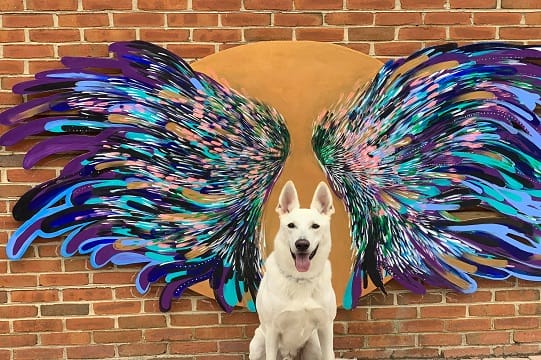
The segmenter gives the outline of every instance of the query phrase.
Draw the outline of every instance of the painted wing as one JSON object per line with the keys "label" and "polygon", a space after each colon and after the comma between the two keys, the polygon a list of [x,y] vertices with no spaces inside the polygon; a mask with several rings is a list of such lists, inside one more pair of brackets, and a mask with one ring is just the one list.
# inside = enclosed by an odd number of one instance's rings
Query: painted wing
{"label": "painted wing", "polygon": [[541,128],[539,115],[541,87],[541,48],[491,43],[459,47],[448,45],[424,49],[407,58],[387,63],[370,84],[323,114],[316,124],[313,135],[313,148],[334,189],[343,200],[350,217],[354,265],[343,303],[350,308],[355,306],[368,277],[383,290],[382,275],[389,274],[408,289],[422,293],[427,285],[446,287],[468,293],[477,290],[473,276],[491,279],[504,279],[510,276],[531,280],[541,280]]}
{"label": "painted wing", "polygon": [[12,145],[28,136],[43,133],[56,136],[41,141],[26,154],[23,166],[29,169],[47,155],[76,151],[83,152],[66,165],[59,176],[32,189],[19,200],[13,211],[14,218],[24,222],[9,240],[7,251],[9,258],[21,258],[34,239],[66,236],[61,249],[61,255],[90,254],[92,266],[99,268],[110,262],[117,265],[144,264],[135,282],[138,290],[145,293],[151,284],[161,279],[166,283],[160,298],[161,310],[169,310],[172,298],[178,298],[187,287],[208,279],[218,302],[228,312],[243,298],[250,305],[255,297],[261,274],[261,220],[263,204],[282,168],[289,151],[289,134],[282,118],[275,110],[222,85],[203,74],[195,72],[180,58],[160,47],[145,42],[119,42],[109,47],[116,57],[111,59],[81,58],[63,58],[66,69],[39,73],[34,80],[17,85],[13,91],[20,94],[37,94],[41,96],[0,114],[0,123],[15,126],[0,138],[1,145]]}

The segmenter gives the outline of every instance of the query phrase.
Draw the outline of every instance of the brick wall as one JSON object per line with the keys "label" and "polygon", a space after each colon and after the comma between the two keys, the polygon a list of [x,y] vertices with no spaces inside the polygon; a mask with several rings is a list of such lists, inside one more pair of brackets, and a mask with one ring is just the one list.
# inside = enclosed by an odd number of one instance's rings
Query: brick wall
{"label": "brick wall", "polygon": [[[408,54],[424,46],[447,41],[465,42],[496,39],[541,44],[541,0],[58,0],[0,0],[0,108],[19,103],[21,98],[10,93],[11,86],[39,71],[58,66],[58,57],[67,55],[106,56],[108,43],[119,40],[142,39],[165,45],[185,58],[196,59],[239,44],[264,40],[314,40],[338,43],[383,59]],[[6,262],[4,250],[0,249],[0,359],[40,359],[83,358],[235,360],[246,359],[247,345],[257,323],[257,315],[241,311],[226,315],[219,311],[213,301],[191,294],[176,302],[171,312],[163,315],[157,308],[157,290],[141,297],[134,289],[134,269],[104,269],[92,272],[85,257],[62,259],[58,256],[58,241],[37,243],[22,262]],[[335,350],[341,356],[365,358],[415,358],[499,356],[517,354],[536,354],[541,351],[540,292],[538,284],[512,280],[501,282],[480,281],[479,292],[467,296],[436,289],[431,290],[424,296],[413,295],[391,282],[387,298],[376,292],[363,298],[361,306],[352,312],[339,311],[335,325]],[[9,213],[17,197],[35,184],[54,176],[66,158],[51,158],[30,172],[20,169],[22,154],[33,142],[26,142],[0,151],[0,248],[5,245],[8,235],[18,226]]]}

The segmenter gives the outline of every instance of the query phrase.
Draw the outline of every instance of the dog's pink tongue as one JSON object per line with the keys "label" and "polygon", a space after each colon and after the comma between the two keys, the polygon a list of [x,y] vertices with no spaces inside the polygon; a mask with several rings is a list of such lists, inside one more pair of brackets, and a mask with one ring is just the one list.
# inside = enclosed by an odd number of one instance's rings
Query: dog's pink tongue
{"label": "dog's pink tongue", "polygon": [[298,272],[305,272],[309,270],[310,264],[309,254],[296,254],[295,263],[296,268]]}

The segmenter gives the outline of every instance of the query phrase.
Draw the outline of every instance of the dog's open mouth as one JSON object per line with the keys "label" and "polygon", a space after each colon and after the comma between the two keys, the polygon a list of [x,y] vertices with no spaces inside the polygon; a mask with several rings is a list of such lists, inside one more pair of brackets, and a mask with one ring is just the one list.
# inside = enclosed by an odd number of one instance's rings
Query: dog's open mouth
{"label": "dog's open mouth", "polygon": [[304,272],[308,271],[310,266],[310,262],[315,255],[316,255],[319,245],[318,244],[312,253],[295,253],[291,251],[291,254],[295,262],[295,266],[298,272]]}

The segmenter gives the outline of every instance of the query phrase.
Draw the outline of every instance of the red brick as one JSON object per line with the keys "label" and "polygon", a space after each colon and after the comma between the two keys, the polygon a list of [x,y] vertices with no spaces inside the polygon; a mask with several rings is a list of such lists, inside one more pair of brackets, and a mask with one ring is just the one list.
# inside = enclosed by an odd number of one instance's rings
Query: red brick
{"label": "red brick", "polygon": [[66,319],[66,329],[71,330],[101,330],[114,328],[114,318],[86,317],[81,318],[70,318]]}
{"label": "red brick", "polygon": [[20,0],[3,0],[0,4],[0,11],[5,12],[9,11],[13,11],[24,10],[23,5],[24,3]]}
{"label": "red brick", "polygon": [[86,345],[88,346],[83,346],[67,347],[66,350],[68,358],[73,359],[98,359],[111,358],[115,356],[115,347],[112,345]]}
{"label": "red brick", "polygon": [[526,40],[541,39],[541,27],[506,27],[500,29],[500,38],[510,40],[519,40],[521,39]]}
{"label": "red brick", "polygon": [[297,40],[328,41],[332,42],[341,41],[344,39],[344,30],[340,28],[337,29],[333,28],[296,28],[295,31]]}
{"label": "red brick", "polygon": [[148,27],[163,26],[165,18],[164,14],[156,13],[150,13],[147,12],[143,13],[117,13],[113,14],[113,20],[114,26],[121,27]]}
{"label": "red brick", "polygon": [[29,37],[31,41],[40,42],[44,42],[46,43],[51,42],[55,43],[59,42],[80,41],[80,36],[79,31],[75,29],[38,29],[34,30],[29,30]]}
{"label": "red brick", "polygon": [[171,325],[176,326],[191,326],[210,325],[214,325],[219,323],[217,314],[175,314],[171,316]]}
{"label": "red brick", "polygon": [[509,318],[497,318],[493,320],[495,329],[508,329],[512,330],[517,329],[534,329],[539,327],[540,323],[539,318],[535,317],[513,317]]}
{"label": "red brick", "polygon": [[337,315],[335,319],[337,321],[348,321],[346,322],[355,321],[361,321],[368,320],[368,309],[365,307],[357,307],[357,308],[350,310],[346,310],[340,309],[337,311]]}
{"label": "red brick", "polygon": [[156,29],[140,28],[140,39],[145,41],[154,42],[181,42],[188,41],[190,34],[189,30],[185,29],[164,29],[160,28]]}
{"label": "red brick", "polygon": [[25,273],[36,272],[40,273],[45,272],[61,272],[61,263],[60,259],[56,260],[46,260],[42,259],[32,260],[28,259],[24,261],[14,262],[10,263],[10,268],[12,272],[17,273]]}
{"label": "red brick", "polygon": [[24,41],[24,30],[0,30],[0,42],[3,43],[20,42]]}
{"label": "red brick", "polygon": [[271,15],[267,13],[266,14],[260,13],[228,13],[221,15],[221,22],[223,26],[257,26],[270,25]]}
{"label": "red brick", "polygon": [[419,334],[419,345],[424,346],[448,346],[461,345],[462,341],[462,336],[459,334],[448,333],[440,332],[441,333],[429,334]]}
{"label": "red brick", "polygon": [[496,31],[496,27],[484,27],[460,26],[455,27],[450,27],[450,38],[456,40],[487,40],[495,38]]}
{"label": "red brick", "polygon": [[43,286],[79,286],[88,284],[88,274],[53,273],[51,274],[40,274],[39,279],[39,284]]}
{"label": "red brick", "polygon": [[[529,345],[527,344],[515,344],[511,345],[504,345],[496,346],[493,351],[493,355],[498,356],[520,355],[524,355],[539,354],[539,344],[533,344]],[[532,356],[531,359],[535,359],[535,356]]]}
{"label": "red brick", "polygon": [[538,0],[502,0],[501,5],[502,8],[521,9],[539,9],[539,4]]}
{"label": "red brick", "polygon": [[106,302],[94,303],[93,306],[94,313],[98,315],[115,314],[128,314],[139,313],[141,309],[141,301],[115,301],[113,302]]}
{"label": "red brick", "polygon": [[374,15],[370,13],[362,12],[356,12],[348,11],[346,12],[332,12],[325,15],[325,22],[330,25],[372,25],[374,20]]}
{"label": "red brick", "polygon": [[466,340],[467,344],[472,345],[487,345],[502,344],[506,344],[510,343],[510,332],[504,332],[488,331],[490,332],[474,333],[470,333],[466,334]]}
{"label": "red brick", "polygon": [[141,342],[142,338],[142,330],[113,330],[109,331],[94,331],[94,341],[97,343],[134,343]]}
{"label": "red brick", "polygon": [[347,0],[346,5],[347,9],[352,9],[373,10],[371,9],[382,10],[393,9],[395,6],[395,0]]}
{"label": "red brick", "polygon": [[128,10],[132,9],[132,0],[117,0],[113,1],[107,0],[82,0],[83,9],[88,10]]}
{"label": "red brick", "polygon": [[417,314],[417,309],[412,307],[397,307],[395,308],[377,308],[371,309],[371,319],[375,320],[390,319],[405,319],[416,318]]}
{"label": "red brick", "polygon": [[[35,287],[37,284],[37,275],[22,275],[6,274],[4,275],[0,275],[0,287],[6,288],[10,288]],[[1,191],[3,187],[0,187],[0,191]],[[1,61],[0,63],[0,69],[1,67]]]}
{"label": "red brick", "polygon": [[241,29],[195,29],[193,32],[193,37],[194,41],[201,42],[221,42],[219,43],[228,42],[233,42],[241,40]]}
{"label": "red brick", "polygon": [[474,1],[462,0],[449,0],[450,2],[450,7],[453,8],[466,8],[487,9],[496,8],[496,4],[497,4],[496,0],[478,0]]}
{"label": "red brick", "polygon": [[385,348],[390,347],[401,347],[410,346],[410,347],[415,345],[415,335],[404,334],[406,335],[390,335],[368,336],[367,339],[367,345],[370,347],[381,347]]}
{"label": "red brick", "polygon": [[474,24],[481,25],[508,25],[519,24],[522,18],[522,14],[517,13],[487,12],[485,13],[474,13]]}
{"label": "red brick", "polygon": [[33,320],[13,320],[13,330],[16,332],[59,332],[63,330],[63,325],[61,319],[37,319]]}
{"label": "red brick", "polygon": [[424,24],[431,25],[467,25],[471,24],[472,14],[463,12],[430,12],[425,14]]}
{"label": "red brick", "polygon": [[394,29],[389,27],[357,27],[348,29],[349,35],[349,40],[352,41],[358,40],[365,41],[388,41],[394,39]]}
{"label": "red brick", "polygon": [[256,313],[246,312],[242,312],[238,311],[229,314],[225,313],[221,313],[221,324],[259,324],[259,319]]}
{"label": "red brick", "polygon": [[441,293],[427,293],[422,295],[411,293],[401,293],[397,295],[397,303],[400,305],[423,304],[432,303],[441,303],[443,299]]}
{"label": "red brick", "polygon": [[209,353],[218,351],[217,342],[213,341],[202,341],[194,342],[191,341],[187,342],[175,342],[170,344],[170,354],[184,354],[188,355],[201,354]]}
{"label": "red brick", "polygon": [[163,11],[176,10],[183,10],[187,9],[187,0],[138,0],[137,5],[139,9],[144,10],[159,10]]}
{"label": "red brick", "polygon": [[52,14],[35,14],[27,13],[25,14],[6,14],[2,16],[3,24],[3,28],[30,28],[47,27],[53,25],[53,19]]}
{"label": "red brick", "polygon": [[199,27],[218,26],[218,14],[208,13],[180,13],[176,14],[174,13],[172,14],[167,14],[167,22],[169,27],[173,27],[177,26],[182,27]]}
{"label": "red brick", "polygon": [[466,319],[460,319],[446,320],[445,323],[447,331],[456,332],[471,331],[475,331],[490,330],[491,326],[490,319],[484,318],[470,318]]}
{"label": "red brick", "polygon": [[134,273],[127,271],[121,271],[111,272],[101,271],[93,274],[93,284],[104,284],[108,285],[115,284],[120,284],[122,285],[127,284],[131,284],[134,278]]}
{"label": "red brick", "polygon": [[378,25],[419,25],[422,21],[421,17],[421,13],[399,12],[382,12],[380,13],[376,13],[375,18],[375,24]]}
{"label": "red brick", "polygon": [[399,323],[400,329],[398,330],[402,333],[433,332],[444,332],[444,324],[443,320],[433,319],[417,319],[413,320],[402,321]]}
{"label": "red brick", "polygon": [[60,359],[64,359],[63,348],[53,348],[41,347],[35,346],[35,347],[16,349],[13,352],[13,359],[21,360],[42,359],[53,360]]}
{"label": "red brick", "polygon": [[443,0],[401,0],[401,5],[403,9],[433,9],[444,8],[445,1]]}
{"label": "red brick", "polygon": [[295,0],[295,6],[296,10],[325,10],[342,9],[343,4],[343,0],[316,0],[318,1],[310,0]]}
{"label": "red brick", "polygon": [[219,351],[222,352],[226,353],[237,352],[245,352],[249,347],[249,340],[235,340],[231,341],[220,341],[219,344]]}
{"label": "red brick", "polygon": [[399,40],[441,40],[445,39],[446,35],[445,28],[441,27],[427,26],[419,26],[417,27],[406,27],[400,28],[398,36]]}
{"label": "red brick", "polygon": [[524,331],[514,331],[513,336],[513,340],[518,343],[541,343],[541,330],[530,329],[532,330]]}
{"label": "red brick", "polygon": [[40,333],[41,344],[46,345],[79,345],[90,344],[91,340],[90,332],[78,332],[68,332],[46,333]]}
{"label": "red brick", "polygon": [[167,325],[164,315],[141,315],[139,316],[123,316],[118,318],[118,324],[120,328],[127,329],[152,328],[157,328],[166,327]]}
{"label": "red brick", "polygon": [[26,334],[14,335],[11,334],[7,335],[0,335],[0,348],[12,348],[28,346],[32,346],[37,344],[37,334]]}
{"label": "red brick", "polygon": [[244,0],[244,7],[249,10],[292,10],[293,0]]}
{"label": "red brick", "polygon": [[[21,182],[25,183],[32,182],[43,182],[47,180],[51,179],[56,176],[56,171],[51,169],[34,169],[30,170],[20,169],[9,169],[6,171],[7,175],[7,180],[10,182]],[[6,52],[9,46],[5,44],[4,49],[4,56],[9,57]],[[24,267],[25,266],[30,266],[30,264],[23,264],[23,262],[11,264],[20,264]],[[35,272],[47,271],[46,267],[45,269],[37,270]],[[32,49],[32,51],[36,51],[42,48],[40,45],[38,49]],[[8,50],[10,52],[16,50],[16,48],[13,48]],[[59,271],[51,267],[50,271]],[[48,46],[43,46],[44,50],[48,49]],[[28,269],[29,272],[34,272],[32,269]],[[22,53],[25,53],[26,50],[22,49]],[[26,46],[30,48],[33,48],[33,46]],[[14,268],[19,268],[22,266],[17,266]],[[57,263],[60,263],[59,259]],[[26,269],[21,271],[27,271]],[[52,52],[52,47],[50,49]],[[13,269],[13,265],[11,268]]]}
{"label": "red brick", "polygon": [[534,301],[539,300],[539,290],[535,289],[522,289],[518,290],[508,290],[496,291],[495,296],[495,301],[522,301],[520,302],[529,301]]}
{"label": "red brick", "polygon": [[392,321],[371,321],[367,322],[352,322],[348,324],[348,333],[351,334],[371,335],[378,334],[390,334],[395,333],[395,329],[394,325]]}
{"label": "red brick", "polygon": [[84,29],[84,40],[92,42],[108,42],[123,41],[127,41],[135,39],[135,29]]}
{"label": "red brick", "polygon": [[11,291],[11,302],[22,302],[26,303],[41,302],[51,302],[59,300],[59,291],[50,289],[43,290],[33,289],[34,290]]}
{"label": "red brick", "polygon": [[62,292],[64,301],[81,301],[104,300],[108,300],[112,299],[112,292],[110,288],[95,288],[91,289],[64,289]]}
{"label": "red brick", "polygon": [[173,331],[169,328],[165,329],[144,329],[144,340],[151,342],[172,342],[177,341],[188,340],[193,339],[193,328],[178,328]]}
{"label": "red brick", "polygon": [[521,315],[541,315],[541,303],[531,303],[519,304],[518,307],[518,314]]}
{"label": "red brick", "polygon": [[370,43],[357,43],[349,42],[346,44],[338,44],[344,46],[351,49],[365,54],[369,54],[370,50]]}
{"label": "red brick", "polygon": [[203,340],[216,339],[223,339],[226,333],[228,338],[241,338],[243,335],[243,326],[229,326],[227,327],[203,327],[194,329],[195,333],[195,338]]}
{"label": "red brick", "polygon": [[439,358],[439,354],[440,352],[438,348],[409,348],[407,349],[397,349],[393,350],[393,358],[397,358],[397,359],[401,358],[428,359],[434,359]]}
{"label": "red brick", "polygon": [[321,14],[305,13],[275,13],[274,16],[274,25],[279,26],[318,26],[322,24],[323,18]]}
{"label": "red brick", "polygon": [[489,291],[476,291],[475,293],[469,294],[465,294],[454,292],[450,292],[446,294],[446,303],[467,303],[490,302],[492,299],[492,293]]}
{"label": "red brick", "polygon": [[245,29],[244,32],[246,41],[284,40],[292,40],[292,29],[286,28],[263,28],[259,29]]}
{"label": "red brick", "polygon": [[174,44],[166,46],[169,50],[180,56],[184,58],[201,58],[214,53],[215,49],[214,45],[204,44]]}
{"label": "red brick", "polygon": [[27,0],[26,5],[27,3],[27,10],[50,11],[60,11],[73,10],[77,10],[78,2],[77,0]]}
{"label": "red brick", "polygon": [[214,0],[192,0],[192,10],[208,10],[215,11],[213,10],[226,11],[237,10],[237,11],[241,9],[241,0],[222,0],[218,1]]}
{"label": "red brick", "polygon": [[490,348],[486,347],[459,347],[457,348],[444,348],[442,351],[442,355],[446,358],[460,358],[481,357],[488,357],[490,354]]}
{"label": "red brick", "polygon": [[109,26],[109,19],[107,14],[93,13],[80,13],[76,14],[58,14],[58,23],[60,27],[73,27],[77,28],[90,27],[98,27]]}
{"label": "red brick", "polygon": [[421,50],[422,44],[418,42],[404,42],[395,41],[391,42],[374,43],[374,49],[375,55],[380,56],[407,56],[411,54],[416,51]]}
{"label": "red brick", "polygon": [[515,306],[512,304],[482,304],[478,305],[469,305],[469,315],[472,316],[494,317],[501,316],[510,316],[515,315]]}
{"label": "red brick", "polygon": [[[525,23],[529,25],[537,25],[541,24],[541,12],[537,11],[539,12],[528,13],[524,14],[525,18]],[[533,282],[536,284],[537,284],[537,282]]]}
{"label": "red brick", "polygon": [[38,313],[37,306],[31,305],[12,305],[10,306],[4,306],[0,307],[0,318],[22,318],[35,317]]}
{"label": "red brick", "polygon": [[163,343],[164,344],[158,343],[143,343],[139,344],[135,343],[130,344],[118,345],[118,351],[120,356],[130,357],[139,356],[147,356],[154,355],[165,354],[167,350],[167,344]]}

